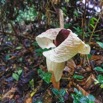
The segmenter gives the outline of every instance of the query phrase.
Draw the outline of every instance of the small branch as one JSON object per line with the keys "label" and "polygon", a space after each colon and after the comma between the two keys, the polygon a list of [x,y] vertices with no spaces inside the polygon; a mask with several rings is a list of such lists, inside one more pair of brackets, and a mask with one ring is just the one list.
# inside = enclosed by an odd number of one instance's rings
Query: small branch
{"label": "small branch", "polygon": [[18,35],[11,21],[10,24],[16,36],[17,35]]}
{"label": "small branch", "polygon": [[[94,33],[100,32],[103,31],[103,29],[98,30],[94,31]],[[89,34],[93,32],[87,32],[85,33],[89,33]]]}
{"label": "small branch", "polygon": [[94,27],[91,35],[90,34],[89,44],[90,44],[92,37],[95,32],[95,30],[101,17],[101,14],[100,14]]}
{"label": "small branch", "polygon": [[83,41],[85,41],[85,32],[86,20],[86,3],[85,1],[85,5],[84,14],[82,20],[82,26],[83,30],[82,35]]}
{"label": "small branch", "polygon": [[11,35],[13,35],[13,33],[6,32],[2,31],[0,31],[0,33]]}

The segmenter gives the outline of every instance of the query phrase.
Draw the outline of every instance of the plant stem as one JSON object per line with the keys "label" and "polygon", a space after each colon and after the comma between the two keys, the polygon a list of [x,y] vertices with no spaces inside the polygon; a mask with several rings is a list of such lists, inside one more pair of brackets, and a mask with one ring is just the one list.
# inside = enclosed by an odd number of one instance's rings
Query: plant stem
{"label": "plant stem", "polygon": [[100,14],[94,27],[92,32],[90,36],[89,43],[90,44],[92,37],[95,32],[95,30],[99,21],[101,17],[101,12]]}

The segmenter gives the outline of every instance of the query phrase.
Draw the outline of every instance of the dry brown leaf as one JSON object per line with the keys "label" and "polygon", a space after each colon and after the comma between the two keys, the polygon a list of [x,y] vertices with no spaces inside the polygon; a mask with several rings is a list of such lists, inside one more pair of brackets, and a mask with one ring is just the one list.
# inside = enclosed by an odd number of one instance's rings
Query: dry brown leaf
{"label": "dry brown leaf", "polygon": [[77,88],[81,91],[84,96],[86,96],[90,94],[84,90],[81,86],[77,85]]}
{"label": "dry brown leaf", "polygon": [[76,66],[76,65],[73,59],[71,59],[67,61],[67,67],[71,69],[72,70],[67,71],[70,72],[71,74],[74,73]]}
{"label": "dry brown leaf", "polygon": [[13,98],[14,94],[17,90],[17,88],[11,88],[11,90],[10,90],[6,93],[3,95],[2,99],[8,98],[9,99]]}
{"label": "dry brown leaf", "polygon": [[101,55],[92,55],[91,60],[101,60],[101,58],[103,58]]}
{"label": "dry brown leaf", "polygon": [[32,99],[33,98],[30,97],[26,98],[26,99],[24,103],[32,103]]}
{"label": "dry brown leaf", "polygon": [[46,90],[46,91],[43,97],[43,103],[52,103],[52,95],[50,91],[51,90]]}
{"label": "dry brown leaf", "polygon": [[73,69],[76,68],[76,65],[73,59],[71,59],[67,61],[67,65],[68,67]]}
{"label": "dry brown leaf", "polygon": [[60,0],[52,0],[52,3],[55,4],[56,4],[60,3]]}
{"label": "dry brown leaf", "polygon": [[87,79],[84,85],[85,90],[86,89],[90,87],[94,82],[95,77],[92,73]]}
{"label": "dry brown leaf", "polygon": [[86,71],[89,72],[92,70],[90,66],[88,66],[87,68],[86,66]]}

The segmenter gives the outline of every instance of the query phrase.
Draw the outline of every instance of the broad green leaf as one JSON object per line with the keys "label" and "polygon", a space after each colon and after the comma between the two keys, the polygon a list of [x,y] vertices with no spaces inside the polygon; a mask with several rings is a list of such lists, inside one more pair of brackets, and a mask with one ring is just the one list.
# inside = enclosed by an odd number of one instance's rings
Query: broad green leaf
{"label": "broad green leaf", "polygon": [[97,42],[98,45],[102,48],[103,48],[103,43],[101,42]]}
{"label": "broad green leaf", "polygon": [[19,75],[15,73],[13,73],[12,76],[14,79],[18,81],[19,79]]}
{"label": "broad green leaf", "polygon": [[103,69],[100,67],[95,67],[94,70],[101,72],[103,72]]}
{"label": "broad green leaf", "polygon": [[74,103],[94,103],[95,99],[96,98],[92,95],[84,96],[81,91],[79,91],[75,88],[74,87],[74,92],[76,93],[72,94],[73,102]]}
{"label": "broad green leaf", "polygon": [[21,75],[22,71],[23,70],[19,70],[17,71],[18,75]]}
{"label": "broad green leaf", "polygon": [[98,21],[98,19],[94,17],[91,18],[95,21]]}
{"label": "broad green leaf", "polygon": [[64,103],[64,98],[63,98],[66,92],[66,90],[64,89],[60,89],[60,90],[53,88],[52,91],[54,95],[58,97],[59,101],[59,103]]}
{"label": "broad green leaf", "polygon": [[95,25],[95,21],[97,21],[97,19],[93,17],[90,19],[90,25]]}
{"label": "broad green leaf", "polygon": [[84,96],[83,96],[79,99],[80,103],[87,103],[86,100],[87,102],[87,98]]}
{"label": "broad green leaf", "polygon": [[74,74],[73,77],[75,79],[83,80],[81,79],[85,78],[81,75]]}
{"label": "broad green leaf", "polygon": [[49,73],[45,73],[43,77],[43,80],[48,83],[50,83],[52,74],[48,72]]}
{"label": "broad green leaf", "polygon": [[99,75],[98,74],[97,79],[99,82],[99,83],[103,83],[103,75]]}
{"label": "broad green leaf", "polygon": [[52,91],[57,97],[59,94],[59,90],[58,90],[54,88],[53,87]]}
{"label": "broad green leaf", "polygon": [[103,84],[101,84],[100,87],[103,88]]}
{"label": "broad green leaf", "polygon": [[93,28],[96,27],[92,24],[89,25]]}
{"label": "broad green leaf", "polygon": [[92,56],[91,54],[88,54],[88,55],[89,60]]}
{"label": "broad green leaf", "polygon": [[47,83],[50,83],[52,74],[51,73],[42,71],[42,69],[38,69],[38,73],[41,78]]}
{"label": "broad green leaf", "polygon": [[89,100],[90,101],[95,101],[95,97],[92,95],[88,95],[87,97]]}
{"label": "broad green leaf", "polygon": [[64,96],[66,94],[66,90],[64,89],[60,89],[60,91],[59,91],[61,96]]}

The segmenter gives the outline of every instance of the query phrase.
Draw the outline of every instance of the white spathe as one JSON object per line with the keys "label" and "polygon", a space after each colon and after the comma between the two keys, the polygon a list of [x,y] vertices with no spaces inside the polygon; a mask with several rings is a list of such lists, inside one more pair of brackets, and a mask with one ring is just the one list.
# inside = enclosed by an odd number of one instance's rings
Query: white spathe
{"label": "white spathe", "polygon": [[48,71],[49,71],[53,72],[55,77],[56,81],[59,81],[62,75],[62,72],[65,66],[65,61],[69,60],[70,59],[76,55],[78,53],[85,54],[89,54],[90,52],[90,46],[86,44],[80,39],[79,40],[78,36],[69,29],[66,29],[70,31],[70,33],[68,37],[58,46],[56,47],[54,43],[53,44],[53,40],[55,40],[57,35],[58,35],[59,31],[63,29],[62,28],[59,28],[55,29],[50,29],[36,37],[36,40],[40,47],[44,49],[45,48],[54,48],[48,51],[43,52],[43,54],[46,58],[47,65]]}

